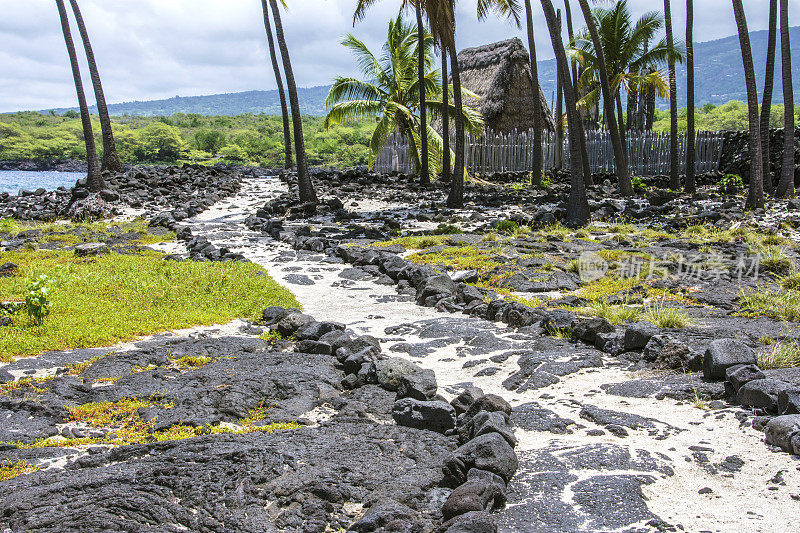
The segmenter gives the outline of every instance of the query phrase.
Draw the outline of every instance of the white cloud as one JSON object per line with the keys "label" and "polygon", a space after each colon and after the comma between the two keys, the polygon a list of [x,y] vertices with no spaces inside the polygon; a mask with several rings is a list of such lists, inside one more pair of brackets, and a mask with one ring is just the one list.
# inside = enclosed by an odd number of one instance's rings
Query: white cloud
{"label": "white cloud", "polygon": [[[267,53],[261,8],[258,0],[139,0],[79,0],[89,30],[108,100],[113,102],[274,88]],[[0,0],[0,111],[73,106],[76,100],[56,7],[52,0]],[[353,28],[352,21],[353,0],[296,0],[282,16],[298,85],[307,86],[326,84],[337,74],[353,74],[355,69],[348,52],[338,44],[342,35],[350,30],[375,49],[382,44],[388,20],[396,14],[400,2],[380,2]],[[479,22],[475,19],[475,0],[466,0],[459,5],[458,42],[460,49],[524,34],[508,22],[495,19]],[[736,33],[730,0],[705,0],[695,3],[696,41],[711,40]],[[534,0],[537,48],[540,58],[552,57],[548,35],[538,2]],[[766,28],[766,0],[745,0],[751,30]],[[684,2],[672,1],[676,35],[683,35]],[[663,6],[659,0],[629,0],[635,14]],[[800,0],[790,0],[791,24],[800,23]],[[581,17],[576,1],[572,1],[577,23]],[[559,0],[553,1],[557,8],[564,4]],[[73,24],[73,37],[80,40]]]}

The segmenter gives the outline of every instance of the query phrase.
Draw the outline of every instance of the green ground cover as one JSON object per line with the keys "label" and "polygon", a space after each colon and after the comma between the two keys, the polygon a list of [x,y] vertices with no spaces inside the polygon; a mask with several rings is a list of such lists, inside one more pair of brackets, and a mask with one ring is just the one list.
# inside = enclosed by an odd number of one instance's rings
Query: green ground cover
{"label": "green ground cover", "polygon": [[162,254],[149,251],[138,254],[110,254],[91,259],[76,258],[71,250],[29,250],[2,253],[2,262],[14,262],[20,268],[14,276],[0,279],[0,301],[25,301],[30,281],[46,275],[50,313],[39,324],[22,310],[11,315],[12,325],[0,328],[0,361],[8,361],[16,356],[33,355],[48,350],[105,346],[161,331],[226,322],[238,318],[258,319],[264,307],[275,305],[299,308],[299,303],[288,290],[278,285],[261,267],[251,263],[187,262],[164,261]]}

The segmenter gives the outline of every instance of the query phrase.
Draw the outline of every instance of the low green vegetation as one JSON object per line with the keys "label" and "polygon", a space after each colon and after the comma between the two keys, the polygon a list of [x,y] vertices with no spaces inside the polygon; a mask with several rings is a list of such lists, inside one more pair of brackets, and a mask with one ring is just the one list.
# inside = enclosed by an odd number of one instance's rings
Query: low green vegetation
{"label": "low green vegetation", "polygon": [[654,324],[660,328],[668,328],[672,329],[679,328],[685,328],[693,323],[686,311],[682,309],[673,307],[666,307],[662,305],[649,305],[645,311],[644,318],[648,321]]}
{"label": "low green vegetation", "polygon": [[22,236],[35,236],[37,242],[42,244],[55,243],[61,246],[68,246],[88,242],[95,242],[106,241],[125,236],[125,243],[133,245],[148,245],[175,240],[175,233],[170,231],[155,233],[148,226],[148,221],[140,218],[127,222],[112,223],[104,222],[86,222],[72,223],[58,222],[36,223],[19,222],[12,219],[0,219],[0,233],[4,239]]}
{"label": "low green vegetation", "polygon": [[[282,166],[284,161],[282,120],[280,116],[246,114],[233,117],[225,116],[207,116],[180,113],[169,117],[149,117],[127,116],[111,117],[119,156],[124,163],[173,163],[178,161],[209,162],[223,162],[269,166]],[[0,114],[0,160],[58,159],[63,158],[85,159],[85,149],[80,118],[75,114],[55,115],[32,112]],[[362,123],[323,129],[321,117],[303,116],[303,125],[309,164],[345,167],[368,164],[369,156],[369,139],[376,125],[368,121]],[[93,128],[96,133],[98,150],[102,150],[99,121],[93,116]]]}
{"label": "low green vegetation", "polygon": [[794,290],[783,290],[777,291],[766,289],[768,290],[757,291],[751,290],[743,292],[740,296],[740,306],[745,314],[766,316],[782,320],[796,322],[800,321],[800,291]]}
{"label": "low green vegetation", "polygon": [[765,369],[774,369],[796,367],[800,367],[800,341],[795,340],[774,344],[772,348],[759,354],[758,363],[760,368]]}
{"label": "low green vegetation", "polygon": [[[695,115],[696,131],[746,131],[748,127],[748,112],[746,102],[733,100],[721,105],[707,104],[697,109]],[[669,110],[655,110],[653,129],[658,132],[665,133],[670,132],[670,121]],[[770,115],[770,127],[777,128],[783,128],[784,106],[781,104],[771,106]],[[678,126],[680,131],[686,131],[687,108],[680,108],[678,119]],[[795,109],[796,120],[800,118],[800,104]]]}
{"label": "low green vegetation", "polygon": [[24,474],[36,472],[39,468],[21,460],[14,462],[6,461],[0,464],[0,482],[6,481]]}
{"label": "low green vegetation", "polygon": [[[296,423],[263,423],[270,409],[262,405],[249,411],[247,416],[234,423],[209,425],[199,427],[177,424],[163,430],[154,430],[156,418],[145,422],[138,413],[142,409],[156,406],[167,409],[174,407],[168,403],[159,403],[148,399],[136,398],[124,398],[115,402],[96,402],[66,407],[69,415],[65,422],[82,424],[91,428],[105,430],[105,437],[79,437],[75,438],[53,437],[41,439],[29,444],[18,442],[1,443],[23,449],[55,447],[74,447],[98,444],[103,444],[115,446],[186,439],[204,435],[223,434],[241,434],[257,432],[271,433],[276,431],[296,429],[302,426]],[[7,470],[10,477],[24,473],[35,471],[35,467],[16,464],[9,466]],[[0,467],[0,482],[7,472]]]}
{"label": "low green vegetation", "polygon": [[8,361],[17,356],[32,355],[48,350],[105,346],[124,340],[161,331],[226,322],[239,317],[257,320],[262,309],[271,305],[300,307],[291,293],[274,282],[261,267],[251,263],[187,262],[164,261],[161,254],[149,251],[138,254],[111,254],[88,260],[77,258],[69,251],[30,250],[5,253],[3,259],[19,265],[18,274],[8,278],[0,278],[0,300],[23,301],[27,293],[29,281],[43,275],[48,277],[49,315],[40,323],[23,313],[13,314],[11,325],[0,328],[0,361]]}

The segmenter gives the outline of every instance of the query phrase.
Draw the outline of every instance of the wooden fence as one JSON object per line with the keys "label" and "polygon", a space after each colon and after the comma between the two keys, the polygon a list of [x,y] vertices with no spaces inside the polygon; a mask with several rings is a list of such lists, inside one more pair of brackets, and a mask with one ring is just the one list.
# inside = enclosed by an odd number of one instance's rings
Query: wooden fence
{"label": "wooden fence", "polygon": [[[489,132],[480,138],[466,134],[465,163],[469,172],[488,173],[514,171],[526,171],[532,169],[533,131],[502,133]],[[667,175],[670,168],[669,145],[670,135],[651,132],[628,133],[626,140],[630,174],[634,176]],[[375,170],[384,173],[393,171],[411,173],[412,165],[408,143],[401,135],[393,133],[376,160]],[[696,140],[696,173],[703,173],[718,170],[722,151],[723,135],[718,132],[698,132]],[[589,131],[587,135],[587,149],[592,172],[614,172],[615,166],[612,145],[607,131]],[[545,132],[543,136],[543,154],[544,166],[547,170],[556,166],[556,145],[554,133]],[[685,173],[686,133],[681,133],[678,138],[681,173]],[[568,139],[563,144],[563,165],[568,166],[570,156]]]}

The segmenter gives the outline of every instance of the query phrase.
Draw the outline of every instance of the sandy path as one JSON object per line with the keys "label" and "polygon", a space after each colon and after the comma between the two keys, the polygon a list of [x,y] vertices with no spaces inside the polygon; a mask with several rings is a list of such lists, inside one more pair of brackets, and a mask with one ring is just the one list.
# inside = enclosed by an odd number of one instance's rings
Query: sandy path
{"label": "sandy path", "polygon": [[[550,432],[517,429],[522,467],[510,490],[509,508],[499,514],[503,531],[655,531],[650,512],[670,524],[680,524],[686,531],[743,532],[800,531],[796,522],[800,504],[794,497],[800,492],[800,462],[790,455],[768,451],[760,431],[739,427],[735,408],[705,410],[669,399],[629,398],[604,393],[600,385],[629,381],[638,377],[615,366],[587,369],[563,377],[559,383],[537,390],[513,393],[502,386],[504,380],[519,369],[517,355],[500,362],[486,361],[464,369],[464,362],[481,361],[510,350],[527,350],[532,339],[496,323],[444,314],[404,301],[398,301],[394,288],[367,281],[346,281],[338,275],[349,265],[326,263],[321,255],[297,254],[288,246],[246,229],[241,222],[283,188],[277,180],[246,180],[242,192],[187,222],[196,234],[204,234],[216,244],[227,246],[264,267],[274,278],[292,289],[306,312],[318,319],[345,322],[354,330],[381,338],[386,352],[407,357],[435,371],[443,394],[449,398],[466,382],[503,396],[515,407],[533,402],[559,416],[574,421],[571,434],[558,435]],[[654,428],[627,429],[628,436],[620,438],[578,415],[583,405],[587,405],[652,419]],[[502,349],[472,350],[464,343],[477,332],[489,334],[508,343]],[[601,458],[628,454],[628,459],[602,466],[595,464],[576,464],[573,457],[586,455],[590,450],[599,451]],[[567,479],[549,495],[539,482],[545,474]],[[536,466],[544,456],[557,456],[564,469]],[[631,477],[646,476],[639,495],[625,484]],[[424,348],[424,357],[408,356],[409,346]],[[591,498],[575,493],[589,481]],[[785,485],[769,481],[782,471]],[[396,333],[386,333],[387,328],[409,324]],[[474,376],[479,370],[490,367],[493,374]],[[427,326],[436,324],[438,333],[432,336]],[[564,504],[565,511],[546,508]],[[604,475],[611,485],[602,485]]]}

